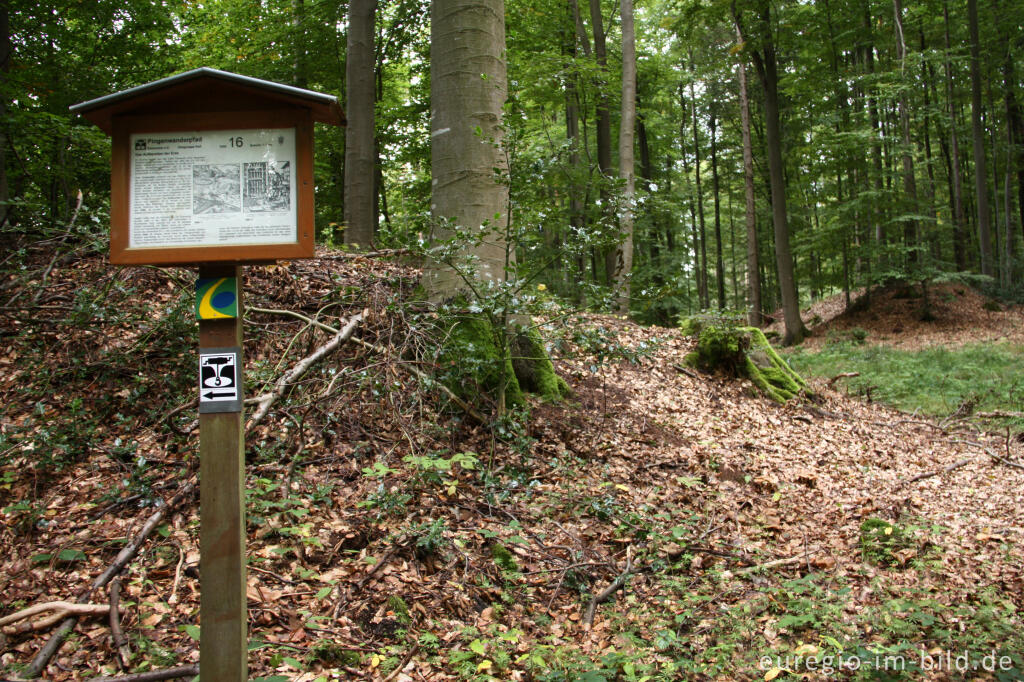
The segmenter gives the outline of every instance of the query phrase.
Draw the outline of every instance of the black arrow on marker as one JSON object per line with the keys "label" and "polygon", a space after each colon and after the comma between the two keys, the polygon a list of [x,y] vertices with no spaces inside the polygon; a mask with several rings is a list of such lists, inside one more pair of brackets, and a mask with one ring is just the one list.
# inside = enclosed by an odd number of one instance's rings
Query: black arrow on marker
{"label": "black arrow on marker", "polygon": [[225,396],[232,397],[236,395],[236,392],[232,390],[233,391],[222,391],[218,392],[214,391],[210,391],[203,394],[203,398],[209,400],[218,397]]}

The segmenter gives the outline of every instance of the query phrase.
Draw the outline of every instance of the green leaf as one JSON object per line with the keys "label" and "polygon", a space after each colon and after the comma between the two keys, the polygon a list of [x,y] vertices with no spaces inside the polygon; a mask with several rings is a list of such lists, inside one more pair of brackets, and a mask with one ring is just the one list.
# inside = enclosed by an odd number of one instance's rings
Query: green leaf
{"label": "green leaf", "polygon": [[486,650],[484,643],[479,639],[474,639],[469,645],[469,649],[480,656],[485,656]]}
{"label": "green leaf", "polygon": [[333,590],[333,587],[325,587],[319,590],[315,596],[316,599],[319,600],[325,599],[326,597],[330,595]]}
{"label": "green leaf", "polygon": [[191,638],[196,641],[200,641],[200,633],[201,631],[200,626],[187,624],[179,627],[179,631],[183,631]]}
{"label": "green leaf", "polygon": [[64,549],[58,555],[58,560],[64,562],[71,562],[84,560],[88,557],[81,550],[69,549]]}

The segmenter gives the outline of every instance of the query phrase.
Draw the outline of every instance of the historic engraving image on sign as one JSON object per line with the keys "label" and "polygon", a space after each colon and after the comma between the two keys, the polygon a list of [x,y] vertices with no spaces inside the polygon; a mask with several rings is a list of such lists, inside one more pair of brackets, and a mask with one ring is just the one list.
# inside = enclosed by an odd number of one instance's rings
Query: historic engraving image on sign
{"label": "historic engraving image on sign", "polygon": [[193,169],[193,214],[222,213],[237,213],[241,211],[241,198],[239,168],[239,164],[194,164]]}
{"label": "historic engraving image on sign", "polygon": [[291,196],[291,176],[290,161],[282,162],[257,162],[244,164],[245,170],[245,191],[244,204],[246,212],[282,212],[290,210]]}

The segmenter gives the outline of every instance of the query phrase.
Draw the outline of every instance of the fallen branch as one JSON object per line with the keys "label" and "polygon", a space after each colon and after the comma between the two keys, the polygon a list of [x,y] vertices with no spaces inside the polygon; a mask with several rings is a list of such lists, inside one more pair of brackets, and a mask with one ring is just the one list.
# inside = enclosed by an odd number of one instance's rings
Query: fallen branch
{"label": "fallen branch", "polygon": [[318,258],[329,260],[343,260],[365,258],[377,258],[381,257],[403,255],[409,253],[411,249],[405,248],[400,248],[396,249],[387,249],[365,252],[340,252],[327,255],[318,255]]}
{"label": "fallen branch", "polygon": [[[313,353],[299,361],[287,372],[279,378],[270,392],[256,398],[258,406],[246,427],[250,429],[259,423],[267,414],[272,406],[284,393],[286,389],[297,381],[315,364],[338,348],[341,344],[350,339],[363,318],[363,314],[359,313],[351,317],[340,331],[336,331],[334,336],[325,344],[316,349]],[[279,313],[284,311],[274,311],[255,308],[250,308],[255,312],[262,312]]]}
{"label": "fallen branch", "polygon": [[[403,367],[423,381],[428,381],[445,393],[448,398],[467,414],[481,424],[487,424],[488,420],[441,382],[436,381],[414,366],[403,363]],[[267,314],[276,314],[290,316],[308,323],[330,333],[338,334],[339,330],[300,313],[288,310],[272,309],[266,309],[250,307],[248,311]],[[387,355],[386,349],[367,341],[357,338],[351,338],[353,342],[379,354]]]}
{"label": "fallen branch", "polygon": [[845,372],[834,376],[828,380],[827,385],[831,389],[839,379],[846,378],[852,378],[861,376],[859,372]]}
{"label": "fallen branch", "polygon": [[993,411],[989,412],[982,412],[976,413],[976,416],[980,418],[991,419],[1024,419],[1024,413],[1020,412],[1004,411]]}
{"label": "fallen branch", "polygon": [[[169,511],[180,503],[193,492],[195,483],[191,480],[182,485],[172,500],[162,506],[150,516],[133,540],[121,550],[113,562],[91,585],[77,600],[79,604],[86,603],[94,591],[104,588],[115,576],[121,572],[137,553],[148,537],[163,520]],[[39,651],[26,669],[25,677],[31,679],[39,676],[46,667],[49,661],[58,651],[77,623],[78,615],[69,615],[61,624],[59,628]]]}
{"label": "fallen branch", "polygon": [[[12,635],[30,631],[46,629],[69,615],[105,615],[110,607],[104,604],[89,604],[60,601],[56,601],[34,605],[0,619],[3,634]],[[49,612],[53,612],[40,619],[32,620],[33,616]],[[30,622],[22,623],[23,619]]]}
{"label": "fallen branch", "polygon": [[199,665],[190,665],[173,668],[119,676],[91,678],[90,682],[161,682],[165,680],[169,680],[190,677],[190,678],[199,675]]}
{"label": "fallen branch", "polygon": [[954,439],[949,442],[960,443],[973,446],[981,449],[993,459],[1006,465],[1017,469],[1024,470],[1024,465],[1005,458],[997,454],[986,446],[978,442],[958,439]]}
{"label": "fallen branch", "polygon": [[594,597],[588,605],[583,622],[584,627],[589,629],[593,624],[596,607],[606,601],[619,589],[623,586],[633,570],[633,566],[631,548],[627,546],[627,563],[625,569],[603,590]]}
{"label": "fallen branch", "polygon": [[967,458],[959,461],[940,470],[932,471],[916,475],[898,484],[895,489],[897,490],[913,483],[942,474],[945,474],[966,465],[972,461],[972,458]]}
{"label": "fallen branch", "polygon": [[114,648],[116,649],[118,666],[122,671],[126,670],[133,654],[121,626],[119,604],[121,583],[119,578],[114,578],[110,584],[110,605],[109,620]]}
{"label": "fallen branch", "polygon": [[749,567],[736,572],[736,575],[743,575],[754,572],[759,570],[798,563],[818,551],[818,547],[812,547],[807,549],[802,553],[792,557],[781,559],[771,561]]}

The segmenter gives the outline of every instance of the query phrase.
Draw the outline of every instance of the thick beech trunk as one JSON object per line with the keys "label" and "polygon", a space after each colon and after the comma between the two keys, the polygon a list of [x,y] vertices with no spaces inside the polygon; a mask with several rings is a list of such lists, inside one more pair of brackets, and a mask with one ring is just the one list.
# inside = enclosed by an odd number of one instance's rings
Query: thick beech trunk
{"label": "thick beech trunk", "polygon": [[375,119],[375,64],[374,31],[377,0],[350,0],[346,71],[346,112],[348,121],[345,139],[345,199],[344,204],[345,244],[355,247],[369,249],[372,245],[377,219],[375,183],[376,176]]}

